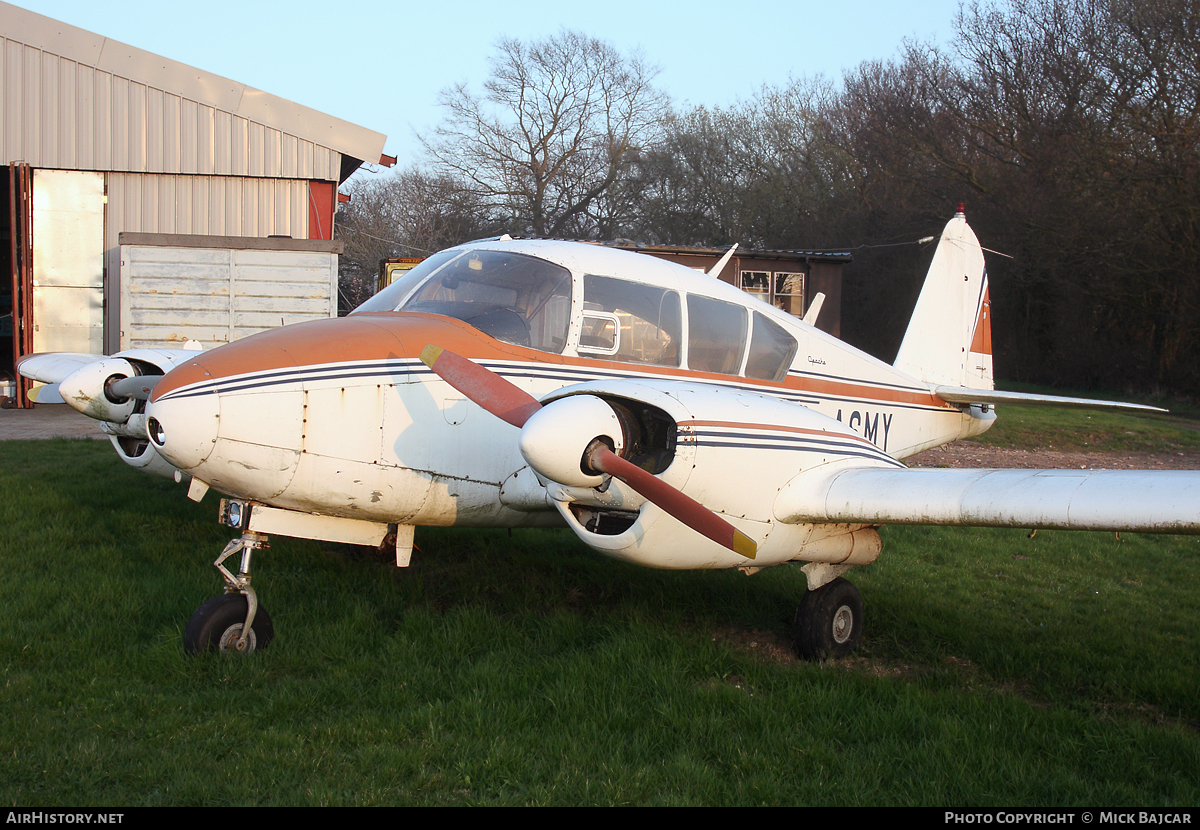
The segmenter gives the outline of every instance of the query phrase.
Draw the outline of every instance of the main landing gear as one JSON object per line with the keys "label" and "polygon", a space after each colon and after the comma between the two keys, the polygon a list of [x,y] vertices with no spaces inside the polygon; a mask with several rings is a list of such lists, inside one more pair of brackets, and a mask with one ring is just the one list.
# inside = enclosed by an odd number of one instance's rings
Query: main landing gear
{"label": "main landing gear", "polygon": [[[229,542],[214,564],[226,582],[226,593],[209,600],[199,607],[189,621],[184,634],[184,648],[190,654],[200,654],[212,651],[228,654],[249,654],[267,648],[274,635],[272,622],[266,611],[258,606],[256,594],[250,584],[250,568],[253,551],[269,548],[266,535],[246,530],[241,537]],[[224,565],[225,560],[240,551],[241,555],[239,571],[235,577]]]}
{"label": "main landing gear", "polygon": [[863,614],[861,597],[856,587],[844,578],[839,577],[815,589],[807,591],[796,610],[794,631],[796,652],[804,659],[821,660],[847,656],[856,648],[861,636]]}

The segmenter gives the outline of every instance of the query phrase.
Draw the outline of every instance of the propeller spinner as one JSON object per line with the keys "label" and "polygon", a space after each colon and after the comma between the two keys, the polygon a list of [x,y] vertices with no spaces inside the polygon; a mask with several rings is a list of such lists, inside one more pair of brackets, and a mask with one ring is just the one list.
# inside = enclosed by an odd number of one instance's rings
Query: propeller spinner
{"label": "propeller spinner", "polygon": [[[756,556],[756,543],[708,508],[621,456],[619,421],[613,417],[617,435],[590,435],[585,439],[581,457],[576,462],[569,453],[564,454],[545,437],[551,432],[606,420],[600,405],[611,413],[611,406],[594,396],[574,396],[556,401],[545,407],[533,397],[499,375],[454,353],[431,344],[422,351],[421,360],[451,386],[487,411],[522,430],[521,450],[531,465],[547,478],[566,484],[593,486],[598,483],[593,477],[608,475],[618,479],[679,521],[717,543],[749,559]],[[570,403],[571,412],[558,419],[557,405]],[[575,417],[589,409],[594,419]],[[548,423],[555,423],[559,430],[548,430]]]}

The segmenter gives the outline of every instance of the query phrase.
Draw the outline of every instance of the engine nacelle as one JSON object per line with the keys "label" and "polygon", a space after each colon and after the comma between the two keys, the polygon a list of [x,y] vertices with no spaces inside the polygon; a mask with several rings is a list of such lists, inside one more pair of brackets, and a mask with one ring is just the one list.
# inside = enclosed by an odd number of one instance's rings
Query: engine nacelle
{"label": "engine nacelle", "polygon": [[604,477],[585,468],[584,453],[595,439],[602,440],[619,454],[625,443],[623,428],[613,407],[600,398],[592,395],[574,395],[548,404],[533,414],[522,427],[519,442],[520,451],[533,470],[545,479],[576,487],[596,487],[603,483]]}
{"label": "engine nacelle", "polygon": [[148,441],[144,403],[150,389],[165,372],[196,355],[200,350],[200,344],[190,340],[186,349],[139,348],[126,350],[111,356],[68,353],[51,353],[27,356],[20,361],[19,370],[23,376],[45,383],[62,401],[83,414],[99,421],[101,429],[108,435],[121,459],[131,466],[157,475],[177,477],[177,469],[164,459]]}
{"label": "engine nacelle", "polygon": [[833,562],[864,562],[873,559],[879,548],[866,543],[875,534],[859,532],[864,526],[833,526],[781,523],[775,516],[776,499],[785,486],[797,479],[822,480],[841,466],[902,466],[876,446],[841,423],[801,405],[743,390],[665,381],[600,381],[565,388],[543,402],[545,413],[574,396],[596,398],[634,422],[653,425],[656,418],[667,421],[667,439],[659,435],[625,451],[664,456],[656,468],[645,466],[669,484],[711,510],[759,544],[753,561],[706,538],[614,481],[607,491],[551,484],[547,491],[562,516],[584,542],[605,555],[651,567],[681,569],[762,566],[798,559]]}
{"label": "engine nacelle", "polygon": [[181,480],[179,470],[159,455],[154,446],[147,440],[146,429],[146,416],[142,413],[134,413],[126,424],[120,425],[102,421],[101,427],[108,436],[116,452],[123,462],[132,467],[154,475]]}
{"label": "engine nacelle", "polygon": [[138,402],[135,398],[114,396],[107,390],[110,382],[134,376],[138,373],[129,361],[119,357],[110,357],[82,366],[59,382],[59,393],[65,403],[85,415],[98,420],[121,424],[125,423],[136,409]]}

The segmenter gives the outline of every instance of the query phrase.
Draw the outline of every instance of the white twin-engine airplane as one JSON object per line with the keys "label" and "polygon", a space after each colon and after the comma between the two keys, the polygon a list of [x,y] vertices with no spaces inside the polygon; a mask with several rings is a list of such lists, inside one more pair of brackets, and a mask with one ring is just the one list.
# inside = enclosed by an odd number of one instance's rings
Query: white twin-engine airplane
{"label": "white twin-engine airplane", "polygon": [[[861,637],[862,605],[856,588],[841,576],[852,566],[872,563],[881,551],[879,524],[902,523],[1200,533],[1200,472],[907,469],[900,459],[990,428],[998,402],[1125,407],[1130,405],[993,391],[988,290],[983,253],[961,210],[945,228],[897,360],[890,366],[719,280],[656,258],[591,244],[503,239],[466,244],[434,255],[346,317],[286,326],[207,351],[132,350],[110,357],[39,355],[23,360],[21,374],[52,383],[66,402],[100,421],[126,462],[190,481],[189,496],[198,501],[210,486],[222,493],[221,520],[243,532],[216,559],[227,592],[200,606],[184,632],[188,651],[250,651],[267,646],[274,631],[250,584],[251,555],[273,534],[373,545],[394,539],[397,565],[408,565],[415,525],[490,527],[566,526],[603,555],[658,568],[759,568],[801,561],[809,585],[796,614],[797,649],[811,659],[847,654]],[[236,575],[223,562],[241,552]]]}

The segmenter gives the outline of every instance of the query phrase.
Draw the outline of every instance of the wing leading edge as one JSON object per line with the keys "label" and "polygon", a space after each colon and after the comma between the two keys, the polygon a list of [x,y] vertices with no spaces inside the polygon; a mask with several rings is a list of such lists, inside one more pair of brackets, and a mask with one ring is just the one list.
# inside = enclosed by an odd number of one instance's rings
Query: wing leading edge
{"label": "wing leading edge", "polygon": [[1200,471],[970,469],[909,469],[847,469],[807,488],[789,487],[776,506],[776,518],[786,522],[953,525],[1200,534]]}

